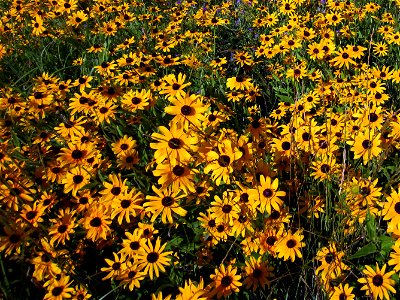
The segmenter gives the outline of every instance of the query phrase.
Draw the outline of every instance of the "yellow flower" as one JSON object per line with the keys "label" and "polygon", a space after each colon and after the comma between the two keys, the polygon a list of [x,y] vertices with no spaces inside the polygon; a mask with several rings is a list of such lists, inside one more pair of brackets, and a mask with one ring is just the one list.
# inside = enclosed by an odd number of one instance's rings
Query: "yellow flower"
{"label": "yellow flower", "polygon": [[278,258],[283,258],[285,261],[289,259],[293,262],[295,261],[296,257],[302,258],[302,254],[300,249],[305,246],[305,243],[300,241],[302,241],[304,237],[301,232],[300,229],[293,234],[290,231],[282,238],[277,243],[275,251],[276,251]]}
{"label": "yellow flower", "polygon": [[143,271],[144,273],[149,275],[150,279],[152,280],[154,276],[159,277],[160,271],[165,272],[165,266],[169,264],[170,260],[171,259],[167,257],[172,254],[172,251],[163,252],[167,244],[167,242],[161,246],[161,242],[160,238],[157,238],[156,242],[154,247],[150,240],[147,241],[147,244],[143,244],[136,258],[137,260],[138,269]]}
{"label": "yellow flower", "polygon": [[376,263],[376,270],[372,269],[368,264],[363,271],[365,277],[358,280],[359,283],[364,284],[361,289],[366,291],[366,295],[371,296],[375,299],[384,299],[388,300],[392,298],[390,298],[389,292],[396,293],[394,286],[395,282],[391,277],[396,271],[391,271],[386,273],[386,264],[383,265],[382,269],[379,268],[378,263]]}
{"label": "yellow flower", "polygon": [[237,147],[233,146],[230,140],[224,139],[222,142],[218,143],[218,152],[214,151],[207,152],[207,160],[209,161],[208,165],[204,169],[205,174],[212,173],[211,177],[217,185],[220,185],[222,180],[225,184],[230,184],[230,175],[233,171],[233,163],[240,158],[242,154]]}
{"label": "yellow flower", "polygon": [[220,267],[215,270],[215,274],[210,275],[210,277],[213,281],[211,285],[212,289],[210,293],[210,297],[217,295],[218,300],[222,296],[226,297],[231,294],[239,292],[239,287],[243,285],[239,280],[241,279],[241,275],[237,275],[237,269],[230,264],[226,269],[224,265],[220,265]]}
{"label": "yellow flower", "polygon": [[360,133],[355,136],[354,141],[348,141],[347,143],[352,146],[351,151],[355,152],[354,153],[354,159],[362,158],[364,165],[368,163],[373,157],[377,157],[383,151],[380,147],[381,143],[381,138],[380,140],[381,134],[379,133],[375,134],[374,130],[366,130]]}
{"label": "yellow flower", "polygon": [[247,78],[241,75],[237,75],[239,76],[228,78],[227,81],[227,87],[232,90],[234,89],[241,90],[249,89],[254,86],[253,85],[250,78]]}
{"label": "yellow flower", "polygon": [[182,194],[181,191],[174,192],[169,188],[160,190],[153,186],[152,187],[153,191],[157,194],[157,196],[147,195],[146,198],[148,201],[143,204],[143,205],[148,213],[149,211],[152,215],[151,221],[154,222],[161,213],[161,219],[163,223],[173,223],[173,213],[183,217],[187,214],[187,211],[180,206],[177,200],[186,197],[186,194]]}
{"label": "yellow flower", "polygon": [[169,106],[164,109],[166,113],[170,114],[175,116],[171,122],[181,124],[185,130],[189,129],[190,125],[192,125],[196,128],[200,128],[202,123],[205,119],[205,113],[208,108],[207,106],[201,103],[199,96],[183,92],[177,94],[173,97],[170,97],[169,100],[174,106]]}
{"label": "yellow flower", "polygon": [[266,213],[271,214],[272,210],[280,211],[283,204],[283,200],[279,198],[286,196],[286,192],[282,191],[278,191],[279,182],[276,177],[272,182],[272,178],[268,176],[260,175],[260,185],[256,189],[252,189],[248,191],[250,197],[254,202],[259,204],[259,209],[261,213],[268,212]]}

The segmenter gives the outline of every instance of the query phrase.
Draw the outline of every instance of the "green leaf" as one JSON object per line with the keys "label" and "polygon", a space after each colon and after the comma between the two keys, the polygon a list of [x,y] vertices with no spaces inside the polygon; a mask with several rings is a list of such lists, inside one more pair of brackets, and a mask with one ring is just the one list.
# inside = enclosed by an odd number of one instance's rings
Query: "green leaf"
{"label": "green leaf", "polygon": [[116,128],[118,133],[120,137],[123,137],[123,134],[119,126],[117,124]]}
{"label": "green leaf", "polygon": [[98,176],[102,183],[105,181],[106,181],[106,179],[100,171],[99,169],[98,174]]}
{"label": "green leaf", "polygon": [[376,253],[377,249],[377,248],[373,243],[369,243],[363,247],[350,257],[350,259],[353,259],[362,257],[370,255]]}
{"label": "green leaf", "polygon": [[14,147],[19,148],[21,148],[21,145],[19,140],[16,134],[14,134],[16,133],[12,131],[11,133],[12,137],[12,139]]}
{"label": "green leaf", "polygon": [[391,237],[383,235],[379,237],[381,251],[383,255],[387,255],[391,250],[393,245],[394,245],[396,240]]}
{"label": "green leaf", "polygon": [[174,238],[170,241],[168,243],[169,248],[176,247],[178,247],[184,240],[184,239],[178,236]]}
{"label": "green leaf", "polygon": [[368,241],[376,241],[377,237],[377,229],[375,219],[373,215],[371,215],[369,209],[367,211],[366,217],[366,221],[367,237]]}

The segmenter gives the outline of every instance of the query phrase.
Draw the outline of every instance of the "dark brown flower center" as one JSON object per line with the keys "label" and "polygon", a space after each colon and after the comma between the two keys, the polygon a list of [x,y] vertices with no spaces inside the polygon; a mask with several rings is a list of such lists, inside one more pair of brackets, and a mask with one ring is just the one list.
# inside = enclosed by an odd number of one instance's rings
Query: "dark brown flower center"
{"label": "dark brown flower center", "polygon": [[274,220],[278,220],[279,219],[281,215],[279,211],[275,210],[274,210],[269,217],[270,218]]}
{"label": "dark brown flower center", "polygon": [[365,140],[362,142],[362,146],[364,149],[368,149],[372,148],[373,144],[370,140]]}
{"label": "dark brown flower center", "polygon": [[231,212],[232,210],[232,206],[228,204],[225,204],[224,206],[223,204],[222,211],[227,214]]}
{"label": "dark brown flower center", "polygon": [[129,270],[128,277],[129,278],[131,279],[134,278],[136,275],[138,273],[132,270],[130,272]]}
{"label": "dark brown flower center", "polygon": [[361,187],[360,192],[360,194],[364,196],[368,196],[370,194],[371,190],[369,187]]}
{"label": "dark brown flower center", "polygon": [[372,280],[373,284],[378,287],[381,286],[382,286],[383,282],[383,278],[382,275],[377,274],[377,275],[374,276]]}
{"label": "dark brown flower center", "polygon": [[147,255],[147,260],[149,263],[153,263],[157,262],[159,258],[159,254],[156,252],[152,252]]}
{"label": "dark brown flower center", "polygon": [[253,274],[252,274],[254,278],[259,278],[261,277],[263,273],[262,270],[261,270],[257,268],[253,270]]}
{"label": "dark brown flower center", "polygon": [[400,202],[397,202],[394,207],[395,210],[397,214],[400,214]]}
{"label": "dark brown flower center", "polygon": [[207,224],[208,224],[208,226],[212,228],[216,226],[216,224],[215,220],[209,220]]}
{"label": "dark brown flower center", "polygon": [[341,293],[339,296],[339,300],[346,300],[347,298],[346,294],[345,293]]}
{"label": "dark brown flower center", "polygon": [[61,295],[63,291],[63,287],[56,287],[52,289],[52,295],[56,297],[56,296],[60,296]]}
{"label": "dark brown flower center", "polygon": [[282,143],[282,149],[286,151],[289,150],[291,145],[290,142],[289,142],[286,141]]}
{"label": "dark brown flower center", "polygon": [[221,224],[216,227],[216,228],[219,233],[221,233],[225,230],[225,226]]}
{"label": "dark brown flower center", "polygon": [[322,164],[320,169],[322,173],[328,173],[330,170],[330,166],[327,164]]}
{"label": "dark brown flower center", "polygon": [[182,176],[185,172],[185,168],[181,166],[178,165],[172,168],[174,169],[172,171],[174,175],[178,176]]}
{"label": "dark brown flower center", "polygon": [[334,256],[334,255],[330,253],[326,255],[325,258],[326,263],[330,264],[333,260]]}
{"label": "dark brown flower center", "polygon": [[138,250],[140,247],[140,243],[138,241],[134,241],[130,243],[130,248],[133,250]]}
{"label": "dark brown flower center", "polygon": [[273,191],[270,189],[266,189],[263,191],[263,195],[268,198],[272,196],[273,195]]}
{"label": "dark brown flower center", "polygon": [[130,207],[131,203],[131,201],[126,199],[125,199],[121,201],[121,207],[125,209],[129,207]]}
{"label": "dark brown flower center", "polygon": [[87,204],[89,200],[88,197],[83,196],[83,197],[80,198],[79,201],[80,204],[85,205]]}
{"label": "dark brown flower center", "polygon": [[244,78],[241,76],[237,76],[236,79],[237,82],[239,83],[244,82]]}
{"label": "dark brown flower center", "polygon": [[37,212],[35,211],[28,211],[30,212],[26,213],[26,218],[29,220],[31,220],[35,218],[37,214]]}
{"label": "dark brown flower center", "polygon": [[171,206],[174,202],[174,198],[173,198],[169,196],[165,196],[162,200],[162,202],[161,200],[163,206],[166,207],[167,207]]}
{"label": "dark brown flower center", "polygon": [[320,142],[319,140],[319,145],[321,149],[326,149],[328,146],[328,144],[326,140],[321,140]]}
{"label": "dark brown flower center", "polygon": [[63,224],[59,226],[57,230],[58,230],[58,232],[62,234],[66,232],[67,228],[68,228],[67,225]]}
{"label": "dark brown flower center", "polygon": [[311,137],[311,136],[308,132],[304,132],[302,135],[302,139],[305,141],[309,141]]}
{"label": "dark brown flower center", "polygon": [[113,187],[110,192],[115,196],[119,195],[121,192],[121,188],[117,186],[118,187]]}
{"label": "dark brown flower center", "polygon": [[108,112],[108,108],[106,107],[101,107],[99,111],[100,111],[100,113],[104,114]]}
{"label": "dark brown flower center", "polygon": [[141,99],[138,97],[133,97],[131,100],[132,104],[137,105],[141,103]]}
{"label": "dark brown flower center", "polygon": [[98,217],[93,218],[90,222],[90,226],[95,227],[100,227],[102,223],[101,219]]}
{"label": "dark brown flower center", "polygon": [[225,276],[221,279],[221,285],[225,288],[230,286],[233,281],[231,276],[227,275]]}
{"label": "dark brown flower center", "polygon": [[114,262],[112,266],[112,269],[116,271],[120,269],[121,265],[122,264],[118,262]]}
{"label": "dark brown flower center", "polygon": [[84,178],[82,175],[77,175],[73,176],[73,181],[75,184],[79,184],[83,182]]}
{"label": "dark brown flower center", "polygon": [[267,236],[266,242],[269,246],[273,246],[277,240],[278,239],[274,236],[269,236],[268,238]]}
{"label": "dark brown flower center", "polygon": [[218,160],[218,164],[223,167],[227,167],[230,163],[230,157],[226,155],[221,155]]}
{"label": "dark brown flower center", "polygon": [[376,122],[378,119],[379,118],[377,114],[375,113],[370,113],[368,117],[368,120],[371,122]]}
{"label": "dark brown flower center", "polygon": [[290,249],[295,247],[297,243],[297,241],[293,239],[289,239],[291,240],[288,240],[286,244],[289,249],[290,247]]}
{"label": "dark brown flower center", "polygon": [[192,108],[190,106],[186,105],[185,105],[181,107],[181,111],[182,115],[186,116],[191,115],[192,111]]}
{"label": "dark brown flower center", "polygon": [[177,138],[173,138],[168,141],[168,146],[172,149],[177,149],[181,148],[181,140]]}
{"label": "dark brown flower center", "polygon": [[76,159],[77,160],[82,158],[84,154],[83,151],[79,150],[73,150],[71,155],[73,159]]}

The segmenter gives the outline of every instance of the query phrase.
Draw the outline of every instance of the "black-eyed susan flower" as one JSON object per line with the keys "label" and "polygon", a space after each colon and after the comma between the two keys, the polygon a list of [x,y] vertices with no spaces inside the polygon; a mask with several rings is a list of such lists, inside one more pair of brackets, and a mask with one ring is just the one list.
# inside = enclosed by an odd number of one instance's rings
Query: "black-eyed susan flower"
{"label": "black-eyed susan flower", "polygon": [[52,219],[50,220],[53,224],[49,230],[49,234],[51,237],[50,241],[50,245],[58,245],[61,241],[61,244],[65,244],[66,240],[70,240],[70,235],[74,233],[74,228],[76,228],[78,224],[75,223],[75,216],[74,218],[75,211],[69,208],[64,209],[60,209],[56,219]]}
{"label": "black-eyed susan flower", "polygon": [[111,205],[111,219],[117,218],[118,224],[122,224],[123,220],[125,220],[127,224],[131,222],[131,217],[135,217],[139,214],[141,210],[143,210],[142,206],[140,205],[143,200],[143,194],[139,192],[134,189],[129,190],[131,191],[126,190],[118,197],[113,198]]}
{"label": "black-eyed susan flower", "polygon": [[331,61],[333,64],[333,65],[339,67],[337,68],[342,68],[344,64],[348,69],[351,66],[349,65],[354,65],[357,63],[352,59],[355,58],[351,55],[354,54],[350,50],[346,48],[346,49],[341,48],[337,51],[336,55],[337,54]]}
{"label": "black-eyed susan flower", "polygon": [[256,189],[252,189],[248,191],[250,197],[254,202],[258,204],[258,207],[261,213],[266,212],[270,215],[273,209],[280,211],[283,204],[283,200],[279,197],[283,197],[287,194],[283,191],[278,191],[279,181],[276,177],[272,182],[272,178],[268,176],[260,175],[260,185],[257,186]]}
{"label": "black-eyed susan flower", "polygon": [[190,280],[185,281],[185,283],[183,287],[179,287],[179,292],[181,293],[176,296],[176,300],[184,300],[188,299],[199,300],[205,300],[207,299],[206,294],[206,292],[204,288],[204,282],[203,278],[200,278],[200,281],[197,283]]}
{"label": "black-eyed susan flower", "polygon": [[111,230],[109,226],[112,223],[108,214],[108,209],[104,205],[100,205],[96,207],[87,212],[83,220],[83,224],[86,231],[86,237],[94,242],[100,239],[106,239],[109,234]]}
{"label": "black-eyed susan flower", "polygon": [[379,156],[382,151],[381,146],[380,148],[381,142],[380,136],[382,135],[378,132],[376,134],[374,130],[364,130],[364,132],[360,132],[355,136],[354,141],[348,141],[347,143],[352,146],[350,150],[354,152],[354,159],[362,158],[364,165],[368,163],[372,158]]}
{"label": "black-eyed susan flower", "polygon": [[146,197],[147,202],[143,203],[143,207],[145,207],[146,212],[148,212],[152,215],[151,220],[153,223],[161,213],[161,219],[163,223],[174,223],[173,217],[176,215],[183,217],[187,214],[187,211],[180,206],[179,200],[187,196],[179,191],[174,192],[169,188],[163,189],[159,189],[154,186],[151,187],[156,194],[156,196],[148,195]]}
{"label": "black-eyed susan flower", "polygon": [[256,259],[252,256],[247,262],[246,260],[246,265],[244,269],[246,273],[246,278],[244,282],[247,289],[251,288],[254,292],[259,288],[264,289],[265,286],[270,286],[270,281],[273,276],[272,272],[274,268],[268,265],[268,261],[263,261],[261,256]]}
{"label": "black-eyed susan flower", "polygon": [[220,185],[222,181],[228,184],[230,183],[230,175],[233,171],[233,163],[237,160],[242,156],[242,152],[234,145],[232,145],[231,141],[225,138],[222,142],[218,143],[218,152],[214,151],[207,152],[207,159],[209,163],[207,165],[204,169],[205,174],[211,173],[211,177],[217,185]]}
{"label": "black-eyed susan flower", "polygon": [[69,165],[70,167],[81,166],[85,164],[86,160],[90,158],[94,155],[93,146],[93,145],[86,143],[82,143],[76,144],[70,143],[69,142],[68,147],[64,148],[61,149],[62,152],[57,159],[63,165]]}
{"label": "black-eyed susan flower", "polygon": [[395,281],[391,278],[395,271],[386,272],[386,263],[380,269],[377,262],[376,264],[375,271],[371,266],[367,265],[363,271],[364,277],[359,279],[358,278],[358,282],[362,284],[361,290],[364,290],[368,296],[372,296],[375,299],[385,299],[389,300],[390,298],[389,292],[394,294],[397,292],[393,286],[395,285]]}
{"label": "black-eyed susan flower", "polygon": [[212,289],[210,292],[210,296],[214,296],[216,295],[218,299],[231,295],[233,293],[239,292],[239,288],[243,284],[240,282],[241,276],[237,274],[238,269],[229,264],[226,268],[222,263],[219,267],[215,269],[215,274],[210,275],[210,277],[213,281],[211,285]]}
{"label": "black-eyed susan flower", "polygon": [[143,272],[150,277],[151,281],[155,277],[159,277],[161,272],[165,272],[165,267],[170,263],[170,259],[168,256],[172,254],[172,251],[164,251],[166,244],[161,245],[161,239],[157,238],[154,246],[149,239],[146,244],[143,245],[136,257],[137,261],[138,269]]}
{"label": "black-eyed susan flower", "polygon": [[140,281],[141,281],[146,278],[146,273],[144,272],[139,271],[138,265],[128,260],[124,263],[124,264],[121,269],[122,270],[120,274],[117,278],[117,279],[121,281],[121,285],[126,288],[127,288],[131,291],[135,288],[140,288]]}
{"label": "black-eyed susan flower", "polygon": [[183,126],[179,126],[179,123],[172,123],[170,130],[163,126],[158,127],[159,133],[153,133],[151,138],[156,139],[157,143],[150,143],[150,147],[157,150],[153,153],[157,163],[162,163],[166,158],[172,162],[180,161],[185,163],[190,161],[192,156],[189,152],[196,151],[197,137],[186,133]]}
{"label": "black-eyed susan flower", "polygon": [[214,195],[214,201],[210,205],[211,217],[216,219],[217,222],[224,222],[232,225],[234,220],[239,217],[240,208],[234,201],[236,195],[232,192],[224,192],[221,199],[218,195]]}
{"label": "black-eyed susan flower", "polygon": [[133,232],[134,233],[126,232],[125,231],[125,236],[128,238],[122,240],[122,246],[123,248],[118,252],[129,258],[133,258],[138,252],[141,248],[143,243],[145,243],[145,239],[142,236],[142,229],[141,229],[136,228]]}
{"label": "black-eyed susan flower", "polygon": [[102,196],[103,201],[106,202],[113,200],[113,199],[121,197],[126,191],[127,193],[128,187],[126,183],[127,181],[126,177],[123,181],[121,174],[110,174],[108,178],[111,183],[105,181],[104,180],[103,185],[105,189],[100,192]]}
{"label": "black-eyed susan flower", "polygon": [[319,263],[319,267],[316,270],[316,274],[322,277],[323,280],[331,279],[340,277],[344,272],[350,269],[343,261],[344,253],[343,251],[338,251],[336,247],[336,243],[330,243],[328,247],[323,247],[317,252],[316,259]]}
{"label": "black-eyed susan flower", "polygon": [[162,185],[164,189],[165,188],[171,185],[173,191],[183,190],[187,192],[194,192],[194,175],[197,171],[188,167],[187,165],[179,162],[170,163],[167,161],[166,163],[158,164],[156,169],[153,172],[153,176],[160,177],[158,180],[158,184]]}
{"label": "black-eyed susan flower", "polygon": [[397,193],[394,189],[393,189],[390,195],[386,196],[386,201],[383,208],[382,215],[384,216],[384,220],[388,220],[397,224],[399,224],[400,222],[400,188]]}
{"label": "black-eyed susan flower", "polygon": [[228,78],[227,81],[226,86],[231,90],[243,90],[251,88],[254,85],[251,83],[251,79],[243,76],[241,75],[237,75],[239,76]]}
{"label": "black-eyed susan flower", "polygon": [[126,259],[126,257],[122,255],[120,256],[119,257],[117,253],[113,252],[114,260],[108,259],[106,258],[105,260],[108,266],[106,267],[102,267],[101,270],[103,272],[108,272],[108,273],[104,278],[103,276],[102,280],[112,279],[115,279],[120,276],[120,275],[124,270],[124,263]]}
{"label": "black-eyed susan flower", "polygon": [[397,240],[395,244],[392,247],[392,251],[390,254],[390,258],[388,262],[389,267],[390,266],[394,266],[393,270],[397,273],[400,269],[400,240]]}
{"label": "black-eyed susan flower", "polygon": [[296,257],[300,258],[304,257],[302,255],[301,249],[306,245],[302,241],[304,237],[300,230],[297,230],[294,234],[289,230],[285,236],[284,236],[277,242],[275,250],[278,258],[283,258],[285,261],[289,259],[293,262],[295,261]]}
{"label": "black-eyed susan flower", "polygon": [[0,236],[0,251],[6,255],[4,256],[8,256],[15,253],[20,255],[21,251],[21,245],[23,245],[25,241],[26,235],[21,224],[15,224],[15,226],[11,226],[9,225],[3,226],[4,234]]}
{"label": "black-eyed susan flower", "polygon": [[341,282],[338,286],[335,286],[333,291],[331,294],[329,299],[334,300],[343,300],[341,299],[351,300],[355,299],[355,295],[353,292],[354,287],[350,287],[348,283],[344,284],[344,286]]}
{"label": "black-eyed susan flower", "polygon": [[120,155],[126,152],[135,148],[137,143],[131,136],[124,135],[123,137],[116,141],[116,142],[111,144],[112,149],[115,155]]}
{"label": "black-eyed susan flower", "polygon": [[201,98],[197,95],[183,92],[175,95],[174,97],[170,97],[169,100],[172,105],[165,107],[164,111],[169,114],[174,116],[172,122],[182,124],[185,130],[188,130],[191,125],[196,128],[200,128],[202,123],[205,119],[205,113],[208,107],[201,102]]}
{"label": "black-eyed susan flower", "polygon": [[67,193],[71,191],[73,196],[76,196],[78,191],[90,182],[90,174],[83,168],[79,166],[76,166],[68,171],[65,177],[61,182],[64,186],[64,192]]}
{"label": "black-eyed susan flower", "polygon": [[71,298],[74,288],[70,286],[72,283],[69,276],[65,275],[61,275],[60,278],[53,278],[45,282],[43,286],[46,288],[46,293],[43,299],[48,300],[61,300],[69,298]]}
{"label": "black-eyed susan flower", "polygon": [[174,74],[170,74],[164,77],[163,79],[166,84],[160,92],[160,94],[166,94],[168,98],[169,97],[175,97],[178,95],[183,96],[185,93],[184,88],[185,88],[191,85],[191,83],[189,82],[185,83],[186,78],[186,74],[179,73],[177,77]]}

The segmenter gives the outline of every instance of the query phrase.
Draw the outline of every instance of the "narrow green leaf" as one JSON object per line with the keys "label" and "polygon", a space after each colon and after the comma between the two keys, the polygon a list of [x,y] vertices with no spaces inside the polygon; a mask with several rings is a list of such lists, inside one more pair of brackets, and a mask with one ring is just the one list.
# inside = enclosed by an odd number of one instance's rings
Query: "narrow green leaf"
{"label": "narrow green leaf", "polygon": [[367,256],[373,254],[377,251],[377,247],[372,243],[369,243],[363,247],[350,257],[350,259],[353,259],[362,257]]}
{"label": "narrow green leaf", "polygon": [[377,237],[377,229],[375,219],[373,215],[371,215],[369,209],[367,210],[366,219],[366,223],[367,235],[368,241],[376,241]]}
{"label": "narrow green leaf", "polygon": [[20,141],[19,140],[16,134],[14,134],[16,133],[12,131],[11,133],[12,137],[12,139],[14,147],[19,148],[21,147]]}

